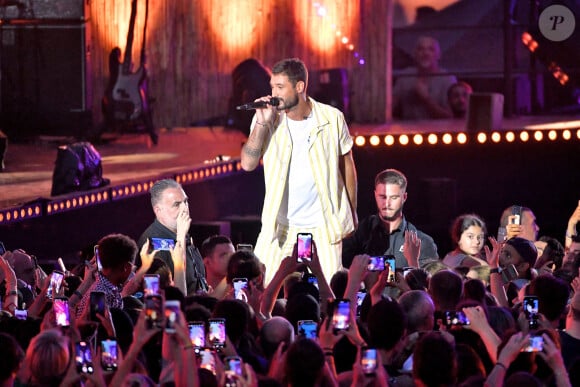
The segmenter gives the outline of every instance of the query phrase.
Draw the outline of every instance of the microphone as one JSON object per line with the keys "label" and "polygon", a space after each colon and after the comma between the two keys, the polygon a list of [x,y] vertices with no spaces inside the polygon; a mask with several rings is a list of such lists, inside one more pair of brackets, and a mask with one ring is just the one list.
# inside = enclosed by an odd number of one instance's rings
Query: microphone
{"label": "microphone", "polygon": [[275,97],[273,97],[268,101],[260,101],[248,103],[242,105],[236,106],[236,110],[253,110],[259,108],[265,107],[268,105],[274,106],[278,106],[280,103],[280,99]]}

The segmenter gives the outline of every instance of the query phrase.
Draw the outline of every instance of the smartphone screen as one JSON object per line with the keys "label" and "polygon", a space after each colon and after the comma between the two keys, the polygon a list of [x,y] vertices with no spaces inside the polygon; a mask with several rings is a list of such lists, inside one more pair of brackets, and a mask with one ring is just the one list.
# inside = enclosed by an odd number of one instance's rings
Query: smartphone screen
{"label": "smartphone screen", "polygon": [[375,374],[377,366],[377,354],[376,349],[372,348],[361,348],[361,364],[363,371],[366,375],[370,375]]}
{"label": "smartphone screen", "polygon": [[214,319],[209,319],[209,332],[208,339],[210,344],[215,348],[221,348],[225,346],[226,338],[226,334],[225,319],[216,318]]}
{"label": "smartphone screen", "polygon": [[158,274],[146,274],[144,277],[144,294],[145,296],[150,295],[158,295],[159,293],[159,278],[160,278]]}
{"label": "smartphone screen", "polygon": [[196,321],[188,324],[189,330],[189,336],[192,344],[198,353],[200,348],[205,347],[205,323],[202,321]]}
{"label": "smartphone screen", "polygon": [[394,283],[396,280],[395,281],[396,262],[396,258],[392,255],[387,255],[385,258],[385,264],[389,264],[389,271],[388,282]]}
{"label": "smartphone screen", "polygon": [[512,212],[513,218],[509,221],[513,224],[521,225],[522,207],[520,206],[513,206],[512,208]]}
{"label": "smartphone screen", "polygon": [[317,277],[314,274],[310,273],[306,273],[304,276],[306,277],[306,281],[309,283],[314,285],[317,289],[319,289],[319,285]]}
{"label": "smartphone screen", "polygon": [[171,239],[163,238],[150,238],[150,245],[152,249],[152,250],[156,250],[169,251],[175,247],[175,240]]}
{"label": "smartphone screen", "polygon": [[463,311],[447,311],[446,313],[445,311],[446,321],[446,325],[449,326],[459,326],[470,325],[470,321],[469,320],[466,316]]}
{"label": "smartphone screen", "polygon": [[334,301],[333,306],[332,323],[334,331],[346,330],[350,327],[350,301],[347,299],[340,299]]}
{"label": "smartphone screen", "polygon": [[543,350],[543,337],[539,335],[534,335],[529,337],[529,341],[527,345],[522,348],[521,352],[539,352]]}
{"label": "smartphone screen", "polygon": [[234,291],[234,298],[237,300],[247,300],[247,296],[246,296],[245,292],[247,289],[248,283],[248,279],[246,278],[235,278],[232,280]]}
{"label": "smartphone screen", "polygon": [[356,312],[357,316],[360,316],[360,313],[362,305],[367,293],[363,291],[359,291],[358,293],[357,291],[357,305]]}
{"label": "smartphone screen", "polygon": [[94,254],[97,265],[97,269],[100,273],[102,270],[102,266],[99,253],[99,247],[100,246],[96,245],[94,247]]}
{"label": "smartphone screen", "polygon": [[66,327],[70,326],[70,319],[68,299],[64,298],[55,298],[53,301],[53,308],[55,316],[55,320],[57,325],[62,327]]}
{"label": "smartphone screen", "polygon": [[48,289],[47,290],[46,295],[48,299],[52,299],[53,297],[53,290],[57,292],[57,295],[60,291],[60,287],[61,288],[64,277],[64,273],[61,271],[55,270],[51,273],[51,277]]}
{"label": "smartphone screen", "polygon": [[113,371],[117,369],[118,361],[118,349],[116,340],[101,340],[101,365],[105,371]]}
{"label": "smartphone screen", "polygon": [[524,312],[527,319],[528,319],[532,318],[538,314],[539,310],[539,301],[537,296],[526,296],[524,297],[523,306]]}
{"label": "smartphone screen", "polygon": [[212,350],[207,348],[200,352],[200,368],[203,368],[208,370],[214,374],[216,373],[215,363],[215,359],[214,354]]}
{"label": "smartphone screen", "polygon": [[226,360],[225,361],[226,371],[228,371],[235,374],[235,375],[242,376],[243,371],[241,358],[237,356],[229,356],[224,359]]}
{"label": "smartphone screen", "polygon": [[163,298],[159,295],[150,295],[145,297],[144,301],[147,325],[149,329],[162,327],[162,324],[164,315],[163,304]]}
{"label": "smartphone screen", "polygon": [[86,342],[81,341],[76,343],[75,348],[75,361],[78,372],[82,374],[92,374],[94,370],[90,348]]}
{"label": "smartphone screen", "polygon": [[315,321],[311,320],[300,320],[297,325],[298,329],[298,335],[305,338],[312,339],[316,339],[317,337],[317,324]]}
{"label": "smartphone screen", "polygon": [[251,244],[237,244],[236,247],[236,251],[246,250],[249,251],[253,251],[253,245]]}
{"label": "smartphone screen", "polygon": [[518,274],[519,275],[517,270],[513,264],[511,264],[504,268],[501,272],[502,280],[506,283],[510,282],[518,278]]}
{"label": "smartphone screen", "polygon": [[106,300],[104,292],[90,292],[90,317],[91,321],[99,322],[100,320],[98,319],[97,314],[104,316],[105,314],[105,308]]}
{"label": "smartphone screen", "polygon": [[371,256],[368,265],[367,270],[370,271],[383,271],[385,268],[385,257],[383,256]]}
{"label": "smartphone screen", "polygon": [[5,247],[3,243],[4,242],[0,242],[0,255],[4,255],[6,251]]}
{"label": "smartphone screen", "polygon": [[312,234],[308,233],[297,233],[297,262],[311,261],[312,257]]}
{"label": "smartphone screen", "polygon": [[166,300],[164,309],[165,313],[165,331],[169,333],[175,333],[175,328],[179,314],[180,306],[180,301],[176,300]]}
{"label": "smartphone screen", "polygon": [[15,309],[14,312],[14,317],[15,317],[19,320],[26,320],[27,318],[27,310],[25,309]]}

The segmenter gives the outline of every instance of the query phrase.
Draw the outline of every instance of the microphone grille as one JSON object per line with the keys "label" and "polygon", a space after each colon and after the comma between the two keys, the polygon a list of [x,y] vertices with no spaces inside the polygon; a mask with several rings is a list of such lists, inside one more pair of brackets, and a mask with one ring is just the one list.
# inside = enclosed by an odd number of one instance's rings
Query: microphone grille
{"label": "microphone grille", "polygon": [[276,97],[272,97],[269,102],[270,105],[274,106],[278,106],[280,103],[280,99]]}

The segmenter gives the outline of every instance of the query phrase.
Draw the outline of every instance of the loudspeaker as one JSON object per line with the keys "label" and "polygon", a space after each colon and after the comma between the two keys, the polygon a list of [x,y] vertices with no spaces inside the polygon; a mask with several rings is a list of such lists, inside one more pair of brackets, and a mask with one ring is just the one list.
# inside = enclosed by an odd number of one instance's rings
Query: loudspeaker
{"label": "loudspeaker", "polygon": [[469,96],[469,101],[467,115],[467,131],[484,131],[501,128],[503,112],[504,95],[497,93],[474,93]]}
{"label": "loudspeaker", "polygon": [[350,98],[349,90],[348,73],[346,68],[334,68],[332,69],[323,69],[318,72],[317,83],[318,87],[316,92],[314,93],[314,97],[317,101],[331,105],[342,111],[348,123],[351,121]]}
{"label": "loudspeaker", "polygon": [[90,40],[88,24],[83,22],[72,24],[11,24],[0,26],[1,94],[1,109],[5,131],[13,130],[9,137],[24,137],[37,134],[66,135],[80,135],[87,125],[92,124],[92,93],[90,81]]}

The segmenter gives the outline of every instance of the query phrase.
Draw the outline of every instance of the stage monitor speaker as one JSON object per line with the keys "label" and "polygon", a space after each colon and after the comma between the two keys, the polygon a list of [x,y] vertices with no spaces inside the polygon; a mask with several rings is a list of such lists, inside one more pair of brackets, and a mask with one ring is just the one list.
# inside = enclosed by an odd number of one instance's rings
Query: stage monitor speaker
{"label": "stage monitor speaker", "polygon": [[474,93],[469,96],[469,100],[467,116],[467,131],[485,131],[497,129],[500,129],[502,124],[504,97],[502,94],[496,93]]}
{"label": "stage monitor speaker", "polygon": [[351,122],[350,99],[349,86],[347,69],[343,68],[334,68],[330,69],[323,69],[318,72],[317,83],[318,86],[314,94],[314,98],[318,101],[334,106],[343,112],[347,121]]}
{"label": "stage monitor speaker", "polygon": [[87,23],[73,24],[11,24],[0,26],[1,90],[1,110],[5,131],[15,131],[7,134],[11,137],[24,137],[37,134],[58,135],[79,135],[84,126],[91,124],[92,94],[90,79],[90,30]]}

